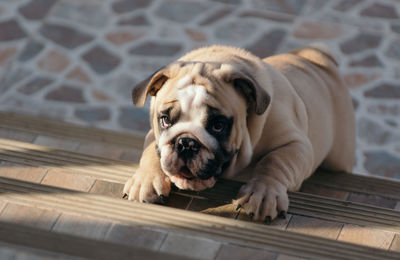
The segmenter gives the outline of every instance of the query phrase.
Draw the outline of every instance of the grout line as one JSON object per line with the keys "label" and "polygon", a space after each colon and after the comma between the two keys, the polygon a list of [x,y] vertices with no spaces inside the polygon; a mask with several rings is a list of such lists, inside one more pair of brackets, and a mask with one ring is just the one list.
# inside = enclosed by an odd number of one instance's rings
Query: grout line
{"label": "grout line", "polygon": [[108,235],[111,231],[114,226],[114,222],[110,222],[112,223],[108,223],[108,228],[104,235],[105,236],[103,236],[98,240],[103,241],[107,241],[106,239]]}
{"label": "grout line", "polygon": [[73,151],[74,152],[78,153],[78,152],[82,145],[82,141],[79,141],[78,145],[77,146]]}
{"label": "grout line", "polygon": [[45,168],[45,173],[39,182],[39,184],[42,184],[43,181],[47,175],[47,174],[51,168]]}
{"label": "grout line", "polygon": [[190,197],[190,201],[189,202],[185,208],[185,210],[188,210],[190,207],[193,201],[193,197]]}
{"label": "grout line", "polygon": [[107,231],[105,235],[104,236],[103,240],[107,241],[108,238],[113,228],[115,227],[116,223],[114,222],[112,222],[109,229]]}
{"label": "grout line", "polygon": [[37,134],[36,137],[32,140],[33,141],[28,143],[32,144],[35,144],[38,139],[42,134]]}
{"label": "grout line", "polygon": [[339,238],[345,225],[345,224],[342,223],[342,225],[338,234],[335,240],[339,241]]}
{"label": "grout line", "polygon": [[391,250],[393,245],[396,238],[396,234],[394,234],[393,238],[390,244],[390,245],[387,250],[389,251],[393,251]]}
{"label": "grout line", "polygon": [[291,216],[287,224],[284,229],[286,231],[288,228],[294,216],[294,215],[291,214]]}
{"label": "grout line", "polygon": [[344,200],[347,201],[349,201],[349,199],[351,195],[352,192],[348,191],[347,190],[347,195]]}
{"label": "grout line", "polygon": [[87,193],[91,193],[91,191],[96,183],[97,183],[98,179],[96,177],[95,179],[88,190]]}
{"label": "grout line", "polygon": [[219,247],[218,250],[213,259],[215,260],[215,258],[216,260],[219,253],[222,249],[222,248],[225,243],[219,241],[217,241],[221,243],[219,243]]}
{"label": "grout line", "polygon": [[50,228],[50,231],[53,231],[54,228],[58,222],[61,217],[62,214],[63,216],[63,213],[59,213],[59,214],[54,222]]}
{"label": "grout line", "polygon": [[220,247],[219,247],[218,251],[213,259],[213,260],[217,260],[219,256],[220,252],[221,254],[222,249],[225,244],[226,243],[221,243]]}
{"label": "grout line", "polygon": [[0,217],[2,215],[5,209],[9,203],[7,201],[0,210]]}
{"label": "grout line", "polygon": [[293,215],[290,215],[290,216],[286,225],[284,228],[284,230],[287,230],[288,227],[290,222],[292,221]]}
{"label": "grout line", "polygon": [[156,250],[157,252],[161,252],[161,249],[166,240],[170,233],[171,232],[165,232],[164,235],[164,237],[158,248]]}

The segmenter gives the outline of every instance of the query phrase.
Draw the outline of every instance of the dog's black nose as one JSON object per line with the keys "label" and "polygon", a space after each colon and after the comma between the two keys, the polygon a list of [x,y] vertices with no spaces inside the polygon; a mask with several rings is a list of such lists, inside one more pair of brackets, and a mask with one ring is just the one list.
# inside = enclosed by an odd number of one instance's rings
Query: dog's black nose
{"label": "dog's black nose", "polygon": [[176,143],[176,148],[179,156],[184,158],[185,159],[189,159],[191,158],[198,153],[200,149],[200,145],[198,141],[192,138],[184,137],[180,138],[179,138]]}

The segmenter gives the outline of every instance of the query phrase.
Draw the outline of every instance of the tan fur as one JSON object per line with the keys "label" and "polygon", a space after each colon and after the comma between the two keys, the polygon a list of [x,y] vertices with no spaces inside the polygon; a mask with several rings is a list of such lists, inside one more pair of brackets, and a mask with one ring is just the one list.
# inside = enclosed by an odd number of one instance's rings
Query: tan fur
{"label": "tan fur", "polygon": [[[153,95],[151,105],[151,123],[153,128],[146,139],[146,147],[142,157],[138,171],[125,185],[124,192],[130,195],[128,199],[151,202],[156,201],[159,195],[168,195],[170,181],[161,168],[155,150],[155,146],[160,136],[157,126],[157,112],[167,103],[173,102],[176,98],[177,92],[176,84],[185,76],[190,75],[195,84],[205,86],[211,97],[207,102],[233,116],[235,120],[229,142],[230,148],[238,150],[229,168],[224,172],[223,177],[246,181],[234,203],[239,205],[256,219],[274,218],[282,211],[287,211],[289,202],[287,191],[297,191],[303,182],[319,166],[336,171],[351,171],[354,161],[355,139],[354,134],[354,118],[351,98],[338,73],[337,64],[333,57],[324,48],[314,47],[307,47],[284,54],[273,56],[262,60],[241,49],[224,46],[211,46],[192,51],[159,73],[142,85],[134,96],[135,103],[141,105],[148,92]],[[245,97],[232,87],[227,79],[238,75],[249,75],[260,88],[270,95],[270,102],[265,112],[259,115],[258,110],[262,111],[265,99],[257,97],[255,108],[250,110]],[[188,188],[203,189],[214,183],[194,183]],[[148,81],[157,83],[149,90]],[[139,96],[147,86],[147,91],[144,96]]]}

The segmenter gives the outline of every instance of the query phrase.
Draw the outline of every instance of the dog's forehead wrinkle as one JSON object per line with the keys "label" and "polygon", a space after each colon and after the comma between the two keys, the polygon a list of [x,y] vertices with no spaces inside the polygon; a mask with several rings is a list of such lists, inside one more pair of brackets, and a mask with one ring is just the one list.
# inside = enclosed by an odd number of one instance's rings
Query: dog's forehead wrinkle
{"label": "dog's forehead wrinkle", "polygon": [[191,75],[186,75],[178,81],[176,86],[178,90],[180,90],[187,87],[193,83],[193,77],[192,79]]}
{"label": "dog's forehead wrinkle", "polygon": [[193,110],[198,110],[205,105],[208,95],[207,91],[205,87],[200,85],[193,85],[193,84],[177,91],[177,97],[180,103],[183,113],[187,113]]}
{"label": "dog's forehead wrinkle", "polygon": [[196,61],[195,61],[179,61],[180,67],[175,72],[174,77],[181,78],[178,82],[181,81],[183,84],[178,83],[177,85],[186,85],[191,83],[185,82],[187,80],[191,77],[193,82],[200,85],[205,81],[211,77],[215,78],[214,77],[214,71],[218,71],[223,67],[225,63],[221,62]]}
{"label": "dog's forehead wrinkle", "polygon": [[224,62],[220,61],[210,61],[192,60],[188,60],[186,61],[178,61],[179,64],[181,68],[188,68],[193,69],[194,67],[198,68],[200,68],[195,66],[201,66],[202,69],[206,68],[214,68],[212,69],[220,68]]}
{"label": "dog's forehead wrinkle", "polygon": [[198,74],[202,75],[204,67],[205,67],[205,64],[203,63],[195,63],[192,69],[192,74],[194,74],[194,75]]}

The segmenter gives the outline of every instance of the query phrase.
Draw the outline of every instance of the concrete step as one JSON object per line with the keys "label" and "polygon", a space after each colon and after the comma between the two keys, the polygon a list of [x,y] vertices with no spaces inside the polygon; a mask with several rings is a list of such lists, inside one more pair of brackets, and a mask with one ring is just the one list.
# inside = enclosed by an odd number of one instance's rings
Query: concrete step
{"label": "concrete step", "polygon": [[[86,239],[85,234],[90,234],[93,243],[100,241],[126,246],[126,240],[133,241],[131,245],[140,249],[144,247],[150,251],[183,256],[207,259],[225,259],[250,253],[273,256],[278,259],[284,259],[288,255],[300,258],[363,259],[400,259],[400,243],[400,182],[392,180],[344,173],[334,173],[319,171],[305,182],[300,192],[290,193],[290,209],[286,219],[277,219],[270,225],[252,222],[244,212],[237,211],[231,203],[242,183],[229,180],[220,180],[214,188],[200,192],[173,190],[166,206],[137,204],[120,199],[123,184],[135,171],[140,154],[143,137],[75,126],[70,124],[18,115],[0,113],[0,210],[0,220],[14,224],[18,234],[27,224],[39,230],[37,236],[44,230],[53,234],[62,242],[63,233]],[[132,237],[143,237],[137,233],[152,234],[146,244],[136,242]],[[1,238],[2,243],[19,247],[36,248],[33,246],[20,244]],[[121,239],[114,240],[123,230],[137,230]],[[38,250],[59,254],[65,253],[38,246]],[[97,258],[88,256],[68,253],[67,256]],[[45,218],[40,221],[40,216],[54,216]],[[121,253],[130,251],[122,248]]]}
{"label": "concrete step", "polygon": [[294,254],[303,257],[343,259],[353,259],[357,258],[370,259],[398,259],[400,254],[383,250],[346,243],[285,231],[265,225],[215,216],[157,205],[134,203],[101,195],[89,194],[15,180],[0,178],[1,201],[16,205],[23,205],[49,211],[71,214],[77,214],[88,217],[101,218],[103,222],[120,223],[129,226],[154,227],[165,232],[179,231],[188,232],[208,239],[226,243],[231,243],[242,246],[269,250],[273,252],[281,252],[287,254]]}
{"label": "concrete step", "polygon": [[107,143],[121,146],[130,147],[142,148],[143,142],[143,136],[139,135],[127,134],[104,130],[96,128],[80,126],[72,124],[39,117],[35,117],[19,114],[8,112],[0,112],[0,127],[39,134],[44,134],[57,137],[66,138],[69,140],[87,140],[97,142]]}
{"label": "concrete step", "polygon": [[[15,224],[8,222],[0,222],[0,247],[7,247],[7,254],[11,257],[8,259],[27,259],[31,258],[42,259],[66,259],[80,259],[84,258],[109,260],[110,259],[147,259],[178,260],[191,259],[182,256],[141,248],[93,239],[67,234],[62,234],[28,226]],[[6,254],[0,250],[0,256]]]}
{"label": "concrete step", "polygon": [[[21,139],[26,142],[27,135],[31,142],[42,143],[49,145],[53,148],[61,148],[62,151],[68,150],[64,142],[75,142],[80,145],[78,149],[71,149],[80,153],[94,155],[98,155],[103,158],[116,158],[115,154],[121,154],[126,149],[133,151],[130,157],[126,156],[123,160],[137,163],[139,159],[144,140],[144,136],[116,132],[93,128],[80,126],[58,121],[36,117],[5,112],[0,112],[0,137],[18,140]],[[305,186],[308,192],[313,186],[317,185],[320,189],[322,188],[340,191],[363,193],[371,195],[381,196],[388,199],[400,200],[400,181],[392,179],[383,178],[344,173],[333,173],[319,171],[306,181]],[[119,157],[116,163],[121,164],[121,158]],[[93,149],[85,149],[88,146]],[[128,167],[135,167],[133,164]],[[107,149],[108,153],[103,150]],[[106,162],[110,163],[111,159]]]}

